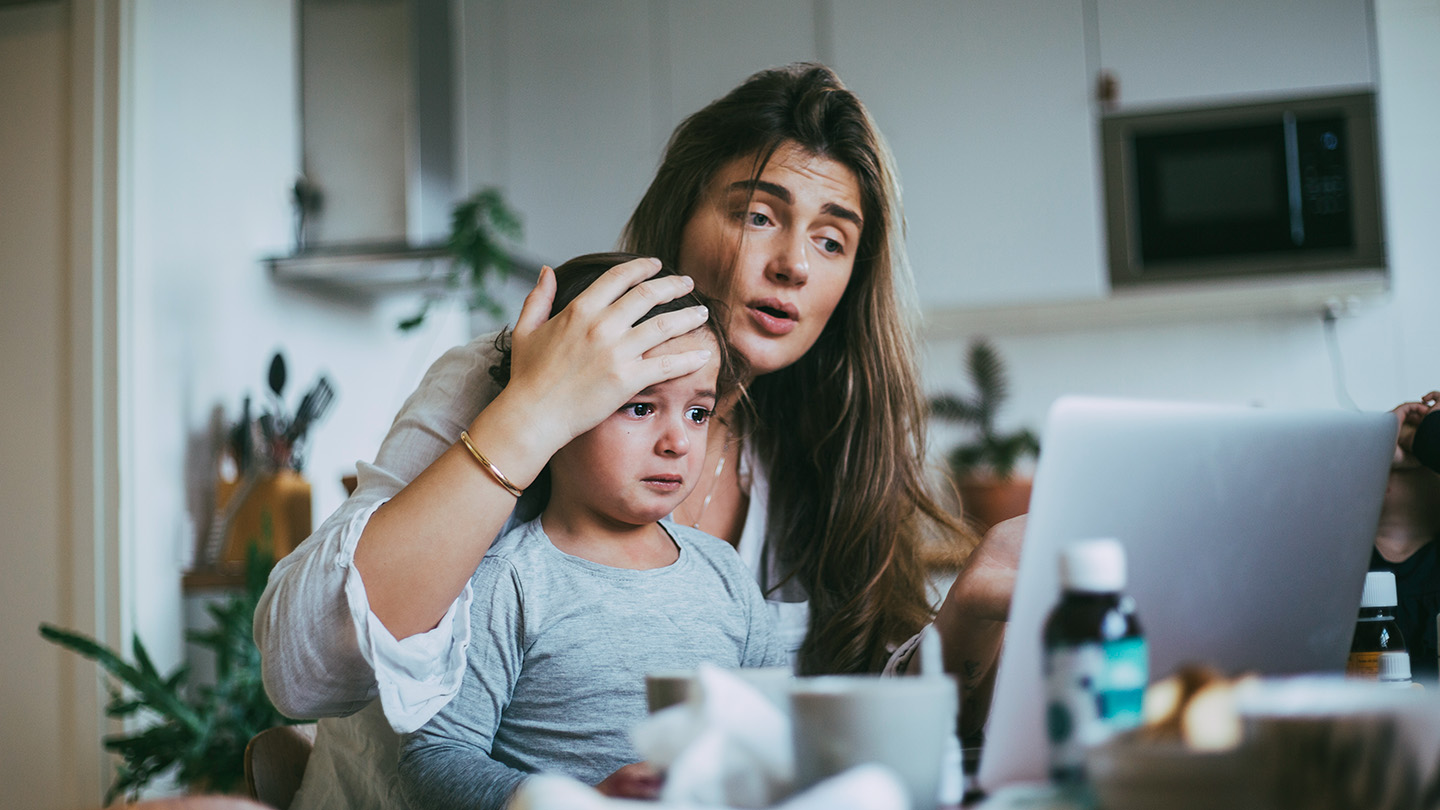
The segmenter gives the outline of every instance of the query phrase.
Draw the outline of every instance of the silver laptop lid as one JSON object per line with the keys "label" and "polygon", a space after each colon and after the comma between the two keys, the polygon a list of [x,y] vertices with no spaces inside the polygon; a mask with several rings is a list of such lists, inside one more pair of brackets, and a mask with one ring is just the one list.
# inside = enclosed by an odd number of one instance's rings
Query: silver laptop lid
{"label": "silver laptop lid", "polygon": [[1046,616],[1058,598],[1057,552],[1069,540],[1101,536],[1118,537],[1127,549],[1130,593],[1149,644],[1151,681],[1165,677],[1185,662],[1204,662],[1231,673],[1250,671],[1269,674],[1343,671],[1394,448],[1397,424],[1391,413],[1274,410],[1221,406],[1065,397],[1051,408],[1036,472],[1028,522],[979,773],[983,789],[1047,778],[1048,744],[1044,730],[1041,633]]}

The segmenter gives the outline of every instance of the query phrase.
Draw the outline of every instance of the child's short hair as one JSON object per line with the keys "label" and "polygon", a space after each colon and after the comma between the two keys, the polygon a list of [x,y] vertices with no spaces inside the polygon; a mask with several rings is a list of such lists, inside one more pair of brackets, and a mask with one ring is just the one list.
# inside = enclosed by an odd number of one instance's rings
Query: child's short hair
{"label": "child's short hair", "polygon": [[[640,323],[662,314],[700,305],[707,306],[710,314],[704,326],[717,341],[717,355],[720,361],[716,389],[717,397],[722,396],[735,387],[741,386],[749,371],[748,361],[729,343],[726,327],[727,317],[723,304],[696,290],[675,299],[656,305],[635,322]],[[616,265],[644,257],[638,254],[619,252],[605,252],[579,255],[554,269],[557,287],[550,317],[554,317],[602,275]],[[489,369],[490,375],[502,388],[508,384],[511,370],[512,350],[510,329],[505,329],[495,338],[495,345],[500,354],[500,360]],[[679,275],[674,268],[663,264],[653,278]]]}

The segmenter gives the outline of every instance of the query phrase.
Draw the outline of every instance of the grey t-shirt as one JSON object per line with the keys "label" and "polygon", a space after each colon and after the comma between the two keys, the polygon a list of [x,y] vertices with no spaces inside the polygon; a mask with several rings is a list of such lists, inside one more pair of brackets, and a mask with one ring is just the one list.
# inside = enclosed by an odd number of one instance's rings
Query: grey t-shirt
{"label": "grey t-shirt", "polygon": [[498,539],[473,577],[472,625],[475,633],[467,653],[467,667],[459,694],[420,730],[404,738],[399,763],[401,783],[411,807],[503,808],[527,773],[555,772],[595,785],[622,766],[640,760],[628,733],[647,713],[644,677],[650,671],[692,668],[705,661],[725,668],[787,665],[788,661],[753,575],[726,542],[667,520],[660,523],[680,548],[677,562],[651,571],[613,568],[561,552],[550,542],[536,518]]}

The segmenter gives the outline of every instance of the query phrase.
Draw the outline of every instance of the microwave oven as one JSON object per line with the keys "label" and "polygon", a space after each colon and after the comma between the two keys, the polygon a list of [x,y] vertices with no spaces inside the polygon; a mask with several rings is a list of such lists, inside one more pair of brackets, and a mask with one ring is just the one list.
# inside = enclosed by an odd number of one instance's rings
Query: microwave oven
{"label": "microwave oven", "polygon": [[1381,269],[1385,266],[1374,94],[1366,92],[1231,106],[1106,115],[1101,119],[1106,219],[1112,288],[1178,281],[1322,273],[1327,271]]}

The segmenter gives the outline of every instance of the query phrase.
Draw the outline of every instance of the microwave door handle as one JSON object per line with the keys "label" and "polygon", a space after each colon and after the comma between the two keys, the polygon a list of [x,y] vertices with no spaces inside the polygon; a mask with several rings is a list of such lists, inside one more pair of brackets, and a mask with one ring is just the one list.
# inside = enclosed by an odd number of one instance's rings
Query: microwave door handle
{"label": "microwave door handle", "polygon": [[1305,243],[1305,233],[1301,193],[1301,183],[1298,148],[1298,139],[1295,115],[1291,112],[1285,112],[1283,116],[1283,124],[1287,171],[1291,241],[1297,248]]}

